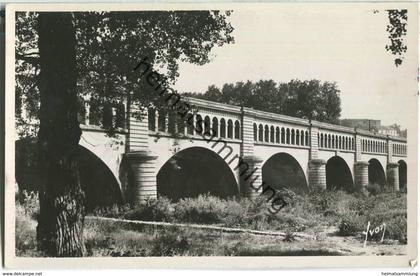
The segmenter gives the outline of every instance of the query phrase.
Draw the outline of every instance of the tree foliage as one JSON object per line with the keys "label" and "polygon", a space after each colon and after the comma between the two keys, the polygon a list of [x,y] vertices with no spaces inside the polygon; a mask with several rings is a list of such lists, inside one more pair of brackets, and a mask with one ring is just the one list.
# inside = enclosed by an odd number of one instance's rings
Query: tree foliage
{"label": "tree foliage", "polygon": [[[79,96],[88,97],[92,103],[97,103],[99,108],[103,103],[114,104],[119,102],[126,98],[129,92],[132,102],[144,107],[151,102],[160,105],[157,93],[149,87],[139,73],[132,70],[140,60],[146,57],[148,62],[165,77],[168,85],[172,85],[178,76],[178,64],[182,61],[201,65],[209,62],[211,57],[210,52],[213,47],[235,42],[232,35],[234,29],[228,21],[231,12],[209,11],[139,11],[137,12],[81,12],[73,13],[72,21],[75,27],[76,41],[77,91]],[[38,119],[39,103],[39,62],[37,22],[39,13],[16,13],[16,115],[19,125],[28,126],[28,122],[34,119]],[[25,116],[21,116],[20,106],[24,106],[26,112]]]}
{"label": "tree foliage", "polygon": [[385,49],[390,52],[396,57],[394,61],[397,67],[401,65],[404,58],[403,55],[407,50],[407,46],[404,43],[404,37],[407,32],[406,26],[408,17],[406,8],[401,10],[387,10],[388,12],[389,23],[387,26],[387,31],[389,34],[388,38],[390,39],[390,44],[386,45]]}
{"label": "tree foliage", "polygon": [[[215,46],[233,42],[232,28],[225,18],[230,14],[216,11],[169,12],[153,11],[122,13],[118,12],[68,13],[18,13],[16,27],[16,81],[17,106],[16,115],[20,123],[28,126],[34,119],[39,120],[38,143],[41,162],[40,166],[43,182],[40,188],[40,212],[38,220],[37,235],[40,247],[48,256],[84,256],[83,229],[85,197],[80,178],[80,156],[77,150],[81,132],[78,120],[80,98],[89,97],[92,104],[113,104],[127,99],[143,108],[151,102],[159,105],[158,97],[133,69],[141,59],[147,57],[148,63],[165,70],[166,84],[171,84],[178,75],[178,61],[184,61],[199,64],[203,64],[209,61],[210,50]],[[22,104],[27,113],[22,117]]]}
{"label": "tree foliage", "polygon": [[324,122],[335,123],[339,122],[341,111],[340,91],[335,83],[327,82],[322,82],[318,80],[303,81],[297,80],[292,80],[287,83],[277,83],[272,80],[261,80],[255,83],[250,81],[244,82],[238,82],[234,84],[226,84],[220,89],[214,85],[210,86],[204,94],[194,93],[187,94],[204,99],[253,108],[259,110],[292,116],[301,118],[312,119]]}

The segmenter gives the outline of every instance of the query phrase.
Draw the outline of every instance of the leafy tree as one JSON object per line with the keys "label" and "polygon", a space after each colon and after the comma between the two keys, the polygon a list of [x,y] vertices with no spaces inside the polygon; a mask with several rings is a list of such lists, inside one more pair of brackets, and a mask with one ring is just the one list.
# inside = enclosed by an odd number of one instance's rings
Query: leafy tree
{"label": "leafy tree", "polygon": [[[133,68],[144,58],[165,76],[167,85],[172,85],[178,76],[178,65],[180,61],[202,65],[209,62],[209,53],[213,47],[235,42],[232,36],[233,28],[227,20],[231,12],[207,11],[141,11],[137,12],[84,12],[74,13],[72,21],[75,28],[76,42],[77,89],[78,95],[90,99],[91,105],[96,105],[99,110],[105,103],[114,105],[126,99],[130,91],[131,103],[146,106],[151,102],[164,108],[158,93],[154,92],[138,72],[133,72]],[[39,63],[37,21],[39,13],[18,13],[16,23],[17,40],[16,42],[17,106],[24,104],[26,116],[21,116],[20,109],[16,108],[17,117],[21,118],[19,126],[28,126],[28,120],[38,119],[39,101]]]}
{"label": "leafy tree", "polygon": [[408,17],[406,9],[398,10],[391,9],[386,11],[388,12],[389,23],[387,26],[387,31],[389,34],[388,38],[390,39],[390,44],[386,45],[385,48],[388,51],[392,53],[392,55],[396,56],[394,62],[397,67],[401,65],[404,59],[403,54],[407,51],[407,47],[404,43],[404,37],[407,33],[407,23]]}
{"label": "leafy tree", "polygon": [[326,82],[322,83],[318,80],[304,81],[293,80],[283,86],[286,88],[282,88],[288,93],[284,105],[284,114],[297,117],[317,120],[319,121],[333,123],[338,123],[341,111],[341,101],[339,95],[339,91],[335,83],[330,83]]}
{"label": "leafy tree", "polygon": [[[83,236],[84,194],[80,183],[77,147],[81,133],[77,116],[80,107],[79,96],[89,96],[92,102],[113,104],[128,98],[132,103],[144,108],[151,102],[160,105],[157,92],[151,90],[138,73],[132,71],[141,58],[146,57],[150,63],[164,71],[169,85],[178,77],[178,61],[185,61],[197,64],[203,64],[209,61],[208,54],[213,47],[233,42],[232,27],[226,20],[230,13],[223,13],[216,11],[149,11],[147,12],[97,12],[75,13],[18,13],[16,25],[17,37],[16,45],[17,99],[17,117],[23,120],[19,122],[28,126],[27,118],[39,119],[38,142],[41,154],[43,178],[45,182],[40,192],[40,213],[37,233],[41,248],[50,256],[82,256],[84,252]],[[21,116],[19,107],[22,102],[29,108],[25,116]]]}
{"label": "leafy tree", "polygon": [[78,147],[81,131],[77,118],[77,100],[76,83],[77,75],[76,70],[75,33],[70,13],[40,13],[39,18],[39,39],[40,87],[41,106],[39,112],[40,124],[38,139],[41,155],[41,161],[44,166],[44,181],[40,191],[40,211],[37,229],[37,235],[41,250],[52,256],[82,256],[84,251],[83,235],[84,205],[84,194],[81,187],[79,172]]}
{"label": "leafy tree", "polygon": [[213,101],[253,108],[259,110],[297,117],[317,120],[332,123],[338,123],[341,111],[340,91],[337,87],[336,83],[324,82],[322,83],[318,80],[303,81],[297,80],[292,80],[287,83],[281,83],[277,84],[272,80],[261,80],[256,83],[249,81],[245,82],[238,82],[234,84],[224,84],[221,90],[212,84],[204,94],[194,93],[188,93],[187,95],[193,96]]}

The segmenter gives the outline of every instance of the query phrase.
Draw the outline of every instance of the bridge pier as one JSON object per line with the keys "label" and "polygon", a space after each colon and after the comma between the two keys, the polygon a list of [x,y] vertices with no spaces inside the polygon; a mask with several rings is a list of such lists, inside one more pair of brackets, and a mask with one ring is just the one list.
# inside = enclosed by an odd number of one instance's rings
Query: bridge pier
{"label": "bridge pier", "polygon": [[388,163],[387,168],[387,173],[388,185],[393,188],[394,191],[399,191],[399,164],[397,163]]}
{"label": "bridge pier", "polygon": [[149,199],[157,199],[157,191],[156,168],[156,160],[158,156],[150,152],[146,151],[136,151],[127,153],[125,153],[133,173],[133,185],[131,190],[133,194],[130,200],[132,204],[137,205],[145,202]]}
{"label": "bridge pier", "polygon": [[322,159],[313,159],[309,161],[309,165],[308,178],[310,189],[316,191],[322,191],[326,189],[326,161]]}
{"label": "bridge pier", "polygon": [[360,191],[367,187],[367,186],[369,183],[369,178],[368,171],[369,163],[364,161],[359,161],[355,163],[355,181],[356,189]]}
{"label": "bridge pier", "polygon": [[263,185],[262,177],[262,165],[263,159],[259,157],[253,155],[250,155],[242,157],[243,163],[247,164],[248,168],[244,174],[240,177],[241,185],[240,184],[241,190],[241,194],[246,197],[253,199],[257,198],[262,191],[262,183]]}

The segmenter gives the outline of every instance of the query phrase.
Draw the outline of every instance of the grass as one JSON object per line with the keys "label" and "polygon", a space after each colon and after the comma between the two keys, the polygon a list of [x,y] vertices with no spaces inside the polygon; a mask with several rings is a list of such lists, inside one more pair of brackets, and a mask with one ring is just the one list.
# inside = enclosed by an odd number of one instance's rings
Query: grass
{"label": "grass", "polygon": [[[402,193],[381,193],[374,196],[367,196],[360,194],[350,194],[339,191],[327,192],[301,196],[295,195],[289,205],[276,214],[270,214],[267,209],[267,204],[264,198],[253,201],[248,199],[234,200],[224,200],[206,195],[193,199],[185,199],[175,203],[167,199],[150,200],[147,204],[133,208],[126,206],[119,206],[95,211],[96,215],[129,219],[208,224],[260,230],[281,231],[286,233],[285,237],[258,236],[241,233],[222,233],[217,230],[201,230],[175,227],[165,228],[150,227],[134,228],[122,223],[96,220],[86,220],[84,233],[87,256],[258,256],[296,256],[339,255],[346,254],[345,249],[329,241],[331,233],[326,233],[326,229],[336,229],[335,236],[348,236],[356,241],[363,241],[362,231],[365,231],[368,222],[374,227],[386,222],[385,243],[395,243],[390,240],[397,240],[401,244],[407,244],[407,234],[406,195]],[[27,194],[17,203],[16,220],[16,255],[21,256],[42,256],[42,253],[36,251],[36,234],[37,196]],[[314,236],[315,240],[296,241],[295,232],[305,232]]]}
{"label": "grass", "polygon": [[387,228],[384,238],[397,240],[404,244],[406,243],[407,215],[406,211],[407,201],[405,193],[386,192],[371,196],[355,193],[350,194],[342,191],[323,191],[325,192],[303,195],[294,195],[287,206],[275,215],[268,212],[269,207],[265,198],[261,197],[254,201],[248,199],[230,200],[225,200],[207,195],[202,195],[194,199],[184,199],[175,203],[165,198],[160,198],[156,200],[149,200],[146,204],[133,208],[120,208],[114,207],[109,210],[98,210],[93,214],[135,220],[160,221],[186,223],[209,224],[258,230],[264,230],[294,232],[305,232],[311,234],[317,234],[323,229],[330,227],[338,227],[338,235],[347,236],[360,235],[370,221],[371,225],[380,225],[386,222]]}

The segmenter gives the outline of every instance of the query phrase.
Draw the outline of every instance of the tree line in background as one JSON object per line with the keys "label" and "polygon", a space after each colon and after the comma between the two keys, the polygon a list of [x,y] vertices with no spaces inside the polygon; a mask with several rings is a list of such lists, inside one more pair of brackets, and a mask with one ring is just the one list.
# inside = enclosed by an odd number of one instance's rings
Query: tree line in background
{"label": "tree line in background", "polygon": [[259,110],[296,117],[315,120],[329,123],[338,124],[340,119],[341,109],[340,91],[335,82],[322,82],[319,80],[308,80],[304,81],[295,79],[285,83],[277,83],[272,80],[261,80],[257,82],[240,82],[225,84],[220,88],[213,85],[208,87],[206,93],[185,93],[187,95],[207,100],[252,108]]}

